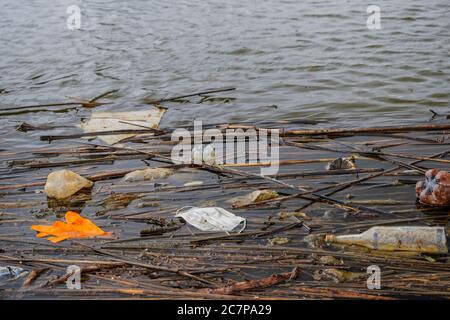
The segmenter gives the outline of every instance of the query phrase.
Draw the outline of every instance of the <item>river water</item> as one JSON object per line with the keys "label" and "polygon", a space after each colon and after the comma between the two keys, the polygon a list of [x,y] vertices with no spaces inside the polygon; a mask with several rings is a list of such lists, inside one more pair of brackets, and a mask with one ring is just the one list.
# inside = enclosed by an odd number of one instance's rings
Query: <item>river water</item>
{"label": "river water", "polygon": [[[428,109],[443,110],[448,107],[450,75],[449,53],[450,49],[450,2],[443,0],[415,1],[403,0],[367,2],[355,1],[309,1],[235,0],[224,1],[174,0],[169,2],[132,0],[116,1],[37,0],[24,2],[9,0],[1,0],[0,21],[0,108],[66,100],[70,97],[91,98],[110,89],[119,89],[109,109],[131,109],[148,99],[201,91],[205,89],[233,86],[238,91],[222,94],[237,99],[225,105],[174,105],[163,122],[172,125],[189,122],[196,118],[214,122],[292,119],[307,117],[330,119],[337,124],[355,126],[423,120],[430,116]],[[56,122],[74,122],[74,118],[44,112],[0,119],[0,128],[5,130],[13,121]],[[366,10],[371,3],[381,8],[381,30],[369,30],[365,22],[369,16]],[[81,11],[81,30],[70,30],[67,26],[69,5],[77,5]]]}

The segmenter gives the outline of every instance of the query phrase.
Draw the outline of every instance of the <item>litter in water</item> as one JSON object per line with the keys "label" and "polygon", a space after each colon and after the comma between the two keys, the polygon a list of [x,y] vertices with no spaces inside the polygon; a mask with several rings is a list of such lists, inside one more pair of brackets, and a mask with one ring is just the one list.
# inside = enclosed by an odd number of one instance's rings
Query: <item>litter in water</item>
{"label": "litter in water", "polygon": [[334,160],[328,164],[327,163],[326,170],[352,169],[354,169],[356,168],[355,161],[355,157],[351,156],[353,157],[345,158],[341,158],[341,157]]}
{"label": "litter in water", "polygon": [[[202,208],[196,207],[192,207],[186,211],[180,212],[176,214],[176,217],[181,217],[188,223],[193,226],[203,231],[224,231],[228,232],[233,230],[235,228],[241,223],[246,221],[244,218],[237,216],[230,212],[222,208],[218,207],[206,207]],[[241,231],[245,228],[245,222],[244,226]]]}
{"label": "litter in water", "polygon": [[27,274],[29,272],[21,268],[13,266],[6,266],[4,267],[0,267],[0,281],[16,280],[17,279]]}
{"label": "litter in water", "polygon": [[234,207],[241,206],[242,206],[267,200],[276,198],[279,196],[277,192],[272,190],[264,189],[266,190],[258,190],[254,191],[249,194],[242,196],[236,197],[230,200],[230,201]]}
{"label": "litter in water", "polygon": [[104,231],[88,219],[82,217],[77,213],[72,211],[68,211],[65,216],[66,222],[56,221],[52,226],[40,225],[33,225],[31,229],[38,232],[37,237],[40,238],[50,236],[46,239],[54,243],[57,243],[67,239],[90,238],[101,236],[110,236],[112,233]]}
{"label": "litter in water", "polygon": [[217,159],[215,149],[213,144],[210,144],[204,147],[202,146],[204,145],[197,145],[193,148],[192,153],[192,158],[193,162],[198,164],[205,163],[209,165],[214,165],[217,163]]}
{"label": "litter in water", "polygon": [[417,182],[416,187],[416,194],[419,199],[421,203],[429,205],[444,206],[450,205],[450,173],[446,171],[440,171],[437,169],[430,169],[425,174],[425,180]]}
{"label": "litter in water", "polygon": [[340,235],[326,235],[325,242],[353,245],[358,245],[372,249],[388,251],[410,251],[435,254],[443,254],[448,252],[446,241],[445,227],[420,227],[416,226],[394,227],[388,227],[376,226],[360,234]]}
{"label": "litter in water", "polygon": [[149,169],[137,170],[129,173],[125,175],[124,180],[128,182],[144,181],[151,180],[167,178],[168,177],[174,173],[174,170],[165,168],[147,168]]}
{"label": "litter in water", "polygon": [[[105,131],[128,130],[147,128],[157,129],[160,121],[165,112],[164,108],[155,107],[151,106],[149,110],[118,112],[103,112],[93,111],[90,119],[78,125],[76,125],[84,131],[88,133]],[[125,134],[103,135],[98,135],[97,138],[111,145],[115,144],[125,139],[130,138],[136,135],[132,133],[123,133]]]}

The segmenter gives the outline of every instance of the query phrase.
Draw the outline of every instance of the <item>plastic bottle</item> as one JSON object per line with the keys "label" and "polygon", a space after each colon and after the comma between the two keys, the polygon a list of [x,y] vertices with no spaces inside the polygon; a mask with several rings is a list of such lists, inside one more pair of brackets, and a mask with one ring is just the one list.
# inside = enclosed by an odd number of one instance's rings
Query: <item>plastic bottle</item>
{"label": "plastic bottle", "polygon": [[393,227],[373,227],[366,231],[360,234],[340,235],[327,235],[324,240],[328,242],[352,245],[358,245],[372,249],[388,251],[411,251],[436,254],[447,253],[448,251],[446,243],[446,239],[445,228],[441,227],[419,227],[415,226]]}

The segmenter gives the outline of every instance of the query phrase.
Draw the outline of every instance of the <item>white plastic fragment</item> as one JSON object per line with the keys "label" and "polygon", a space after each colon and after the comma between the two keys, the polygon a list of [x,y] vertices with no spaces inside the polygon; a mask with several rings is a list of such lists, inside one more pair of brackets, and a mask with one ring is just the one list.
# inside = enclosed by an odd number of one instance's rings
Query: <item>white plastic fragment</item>
{"label": "white plastic fragment", "polygon": [[183,185],[183,186],[188,187],[192,187],[199,186],[203,185],[203,181],[190,181],[192,182],[188,182]]}
{"label": "white plastic fragment", "polygon": [[7,266],[3,267],[0,267],[0,280],[14,280],[24,275],[28,272],[21,268],[12,266]]}
{"label": "white plastic fragment", "polygon": [[[85,132],[95,132],[119,130],[136,129],[151,128],[156,129],[165,111],[165,108],[151,107],[151,109],[149,110],[118,112],[101,112],[93,111],[90,119],[78,125],[76,125]],[[135,134],[131,133],[127,134],[103,135],[96,136],[101,140],[111,145],[127,138],[135,136]]]}
{"label": "white plastic fragment", "polygon": [[233,206],[242,206],[247,205],[258,202],[272,199],[276,198],[280,195],[277,192],[269,189],[266,189],[262,190],[257,190],[243,196],[239,196],[231,199],[228,201],[231,202]]}
{"label": "white plastic fragment", "polygon": [[149,169],[137,170],[129,173],[124,176],[124,180],[128,182],[143,181],[166,178],[174,173],[175,172],[171,169],[165,168],[147,168]]}
{"label": "white plastic fragment", "polygon": [[193,207],[187,210],[177,213],[175,217],[182,217],[186,222],[200,230],[205,231],[224,231],[226,232],[231,231],[244,221],[244,226],[241,232],[245,227],[245,223],[246,219],[238,216],[222,208],[218,207],[207,207],[201,208],[197,207]]}
{"label": "white plastic fragment", "polygon": [[202,162],[209,165],[214,165],[217,163],[217,159],[215,149],[213,144],[206,145],[208,146],[203,147],[203,145],[196,145],[192,150],[192,157],[193,163],[197,164],[201,164]]}
{"label": "white plastic fragment", "polygon": [[93,186],[93,182],[83,177],[72,171],[66,169],[53,172],[48,175],[44,190],[48,197],[59,199],[67,198],[84,188],[89,188]]}

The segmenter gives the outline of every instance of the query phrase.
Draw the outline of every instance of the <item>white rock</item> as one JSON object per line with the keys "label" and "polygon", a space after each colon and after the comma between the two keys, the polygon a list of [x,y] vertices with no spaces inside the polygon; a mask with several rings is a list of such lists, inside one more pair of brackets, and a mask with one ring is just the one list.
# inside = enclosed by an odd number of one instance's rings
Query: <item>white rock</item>
{"label": "white rock", "polygon": [[48,175],[44,190],[48,197],[59,199],[67,198],[84,188],[89,188],[93,186],[93,182],[85,178],[70,170],[65,169],[53,172]]}

